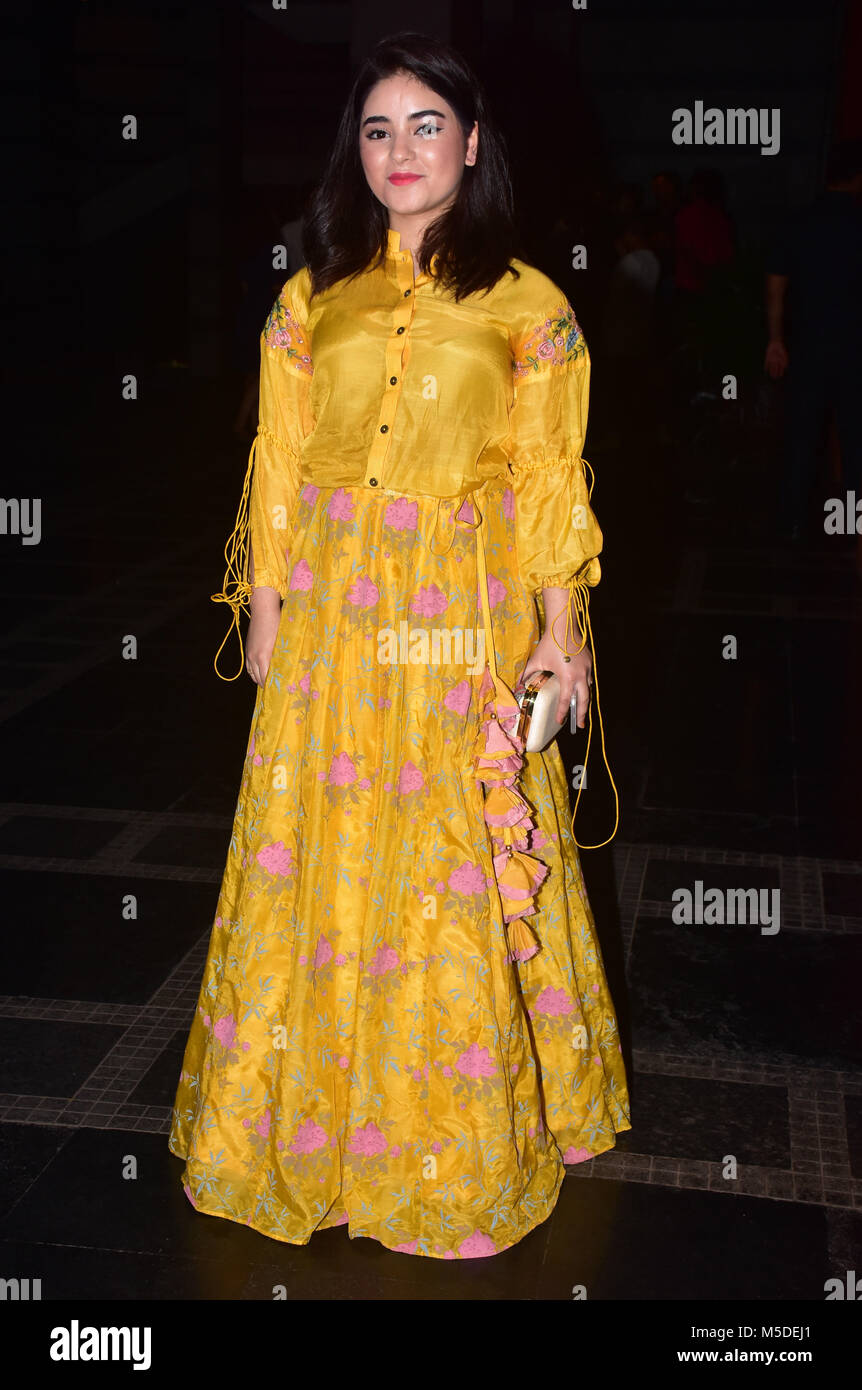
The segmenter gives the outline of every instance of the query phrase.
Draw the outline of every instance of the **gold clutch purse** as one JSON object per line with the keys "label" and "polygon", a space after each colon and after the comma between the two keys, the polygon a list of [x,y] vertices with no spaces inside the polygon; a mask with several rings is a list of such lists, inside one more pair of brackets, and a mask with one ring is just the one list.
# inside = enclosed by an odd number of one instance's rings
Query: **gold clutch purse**
{"label": "gold clutch purse", "polygon": [[556,711],[560,695],[559,680],[555,673],[548,671],[532,672],[528,678],[524,690],[515,696],[521,712],[517,728],[517,736],[523,740],[526,753],[543,751],[560,732],[566,721],[557,722]]}

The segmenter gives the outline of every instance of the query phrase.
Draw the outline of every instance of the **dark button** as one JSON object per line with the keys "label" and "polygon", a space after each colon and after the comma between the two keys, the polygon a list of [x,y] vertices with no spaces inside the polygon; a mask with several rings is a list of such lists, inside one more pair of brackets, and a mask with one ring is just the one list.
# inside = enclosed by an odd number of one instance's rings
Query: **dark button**
{"label": "dark button", "polygon": [[405,332],[405,328],[404,326],[400,326],[397,330],[397,334],[401,334]]}
{"label": "dark button", "polygon": [[380,432],[384,434],[388,432],[389,426],[383,423],[380,428]]}
{"label": "dark button", "polygon": [[393,375],[390,379],[390,384],[393,385],[397,384],[397,377]]}
{"label": "dark button", "polygon": [[377,486],[379,481],[375,478],[369,478],[369,486]]}
{"label": "dark button", "polygon": [[411,293],[411,289],[408,289],[404,291],[404,297],[409,297]]}

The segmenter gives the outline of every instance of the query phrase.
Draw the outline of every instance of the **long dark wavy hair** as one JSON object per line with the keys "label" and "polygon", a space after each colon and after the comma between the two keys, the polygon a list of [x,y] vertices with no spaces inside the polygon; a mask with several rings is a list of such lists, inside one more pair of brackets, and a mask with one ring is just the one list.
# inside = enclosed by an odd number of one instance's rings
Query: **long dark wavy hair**
{"label": "long dark wavy hair", "polygon": [[478,121],[479,135],[476,164],[465,167],[455,202],[426,228],[418,258],[420,271],[428,272],[433,255],[439,258],[434,274],[457,299],[491,288],[506,273],[519,274],[509,263],[518,250],[508,163],[503,137],[491,119],[482,85],[460,54],[440,40],[408,31],[382,39],[358,70],[343,113],[328,167],[309,204],[303,222],[303,252],[311,274],[313,295],[382,261],[387,245],[388,211],[371,192],[359,157],[360,118],[368,92],[381,80],[400,73],[411,74],[445,100],[454,111],[465,139]]}

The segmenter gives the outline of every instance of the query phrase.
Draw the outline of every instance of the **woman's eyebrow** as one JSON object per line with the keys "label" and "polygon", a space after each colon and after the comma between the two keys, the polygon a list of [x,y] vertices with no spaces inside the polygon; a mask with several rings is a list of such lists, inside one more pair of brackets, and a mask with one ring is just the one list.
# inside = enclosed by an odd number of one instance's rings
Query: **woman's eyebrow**
{"label": "woman's eyebrow", "polygon": [[[445,114],[438,110],[430,109],[423,111],[415,112],[410,114],[407,119],[411,121],[420,117],[433,115],[445,120],[446,118]],[[370,123],[391,123],[391,119],[383,115],[367,116],[361,124],[364,126]]]}

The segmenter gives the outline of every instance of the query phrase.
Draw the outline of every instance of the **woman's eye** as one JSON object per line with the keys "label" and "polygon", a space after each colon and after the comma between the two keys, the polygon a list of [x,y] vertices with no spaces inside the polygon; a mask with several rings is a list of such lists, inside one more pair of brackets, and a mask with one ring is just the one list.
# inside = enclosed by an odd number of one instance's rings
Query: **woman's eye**
{"label": "woman's eye", "polygon": [[432,139],[442,129],[433,122],[429,122],[419,128],[416,133],[424,135]]}
{"label": "woman's eye", "polygon": [[381,128],[376,128],[366,133],[366,138],[373,139],[378,136],[385,136],[386,132]]}

